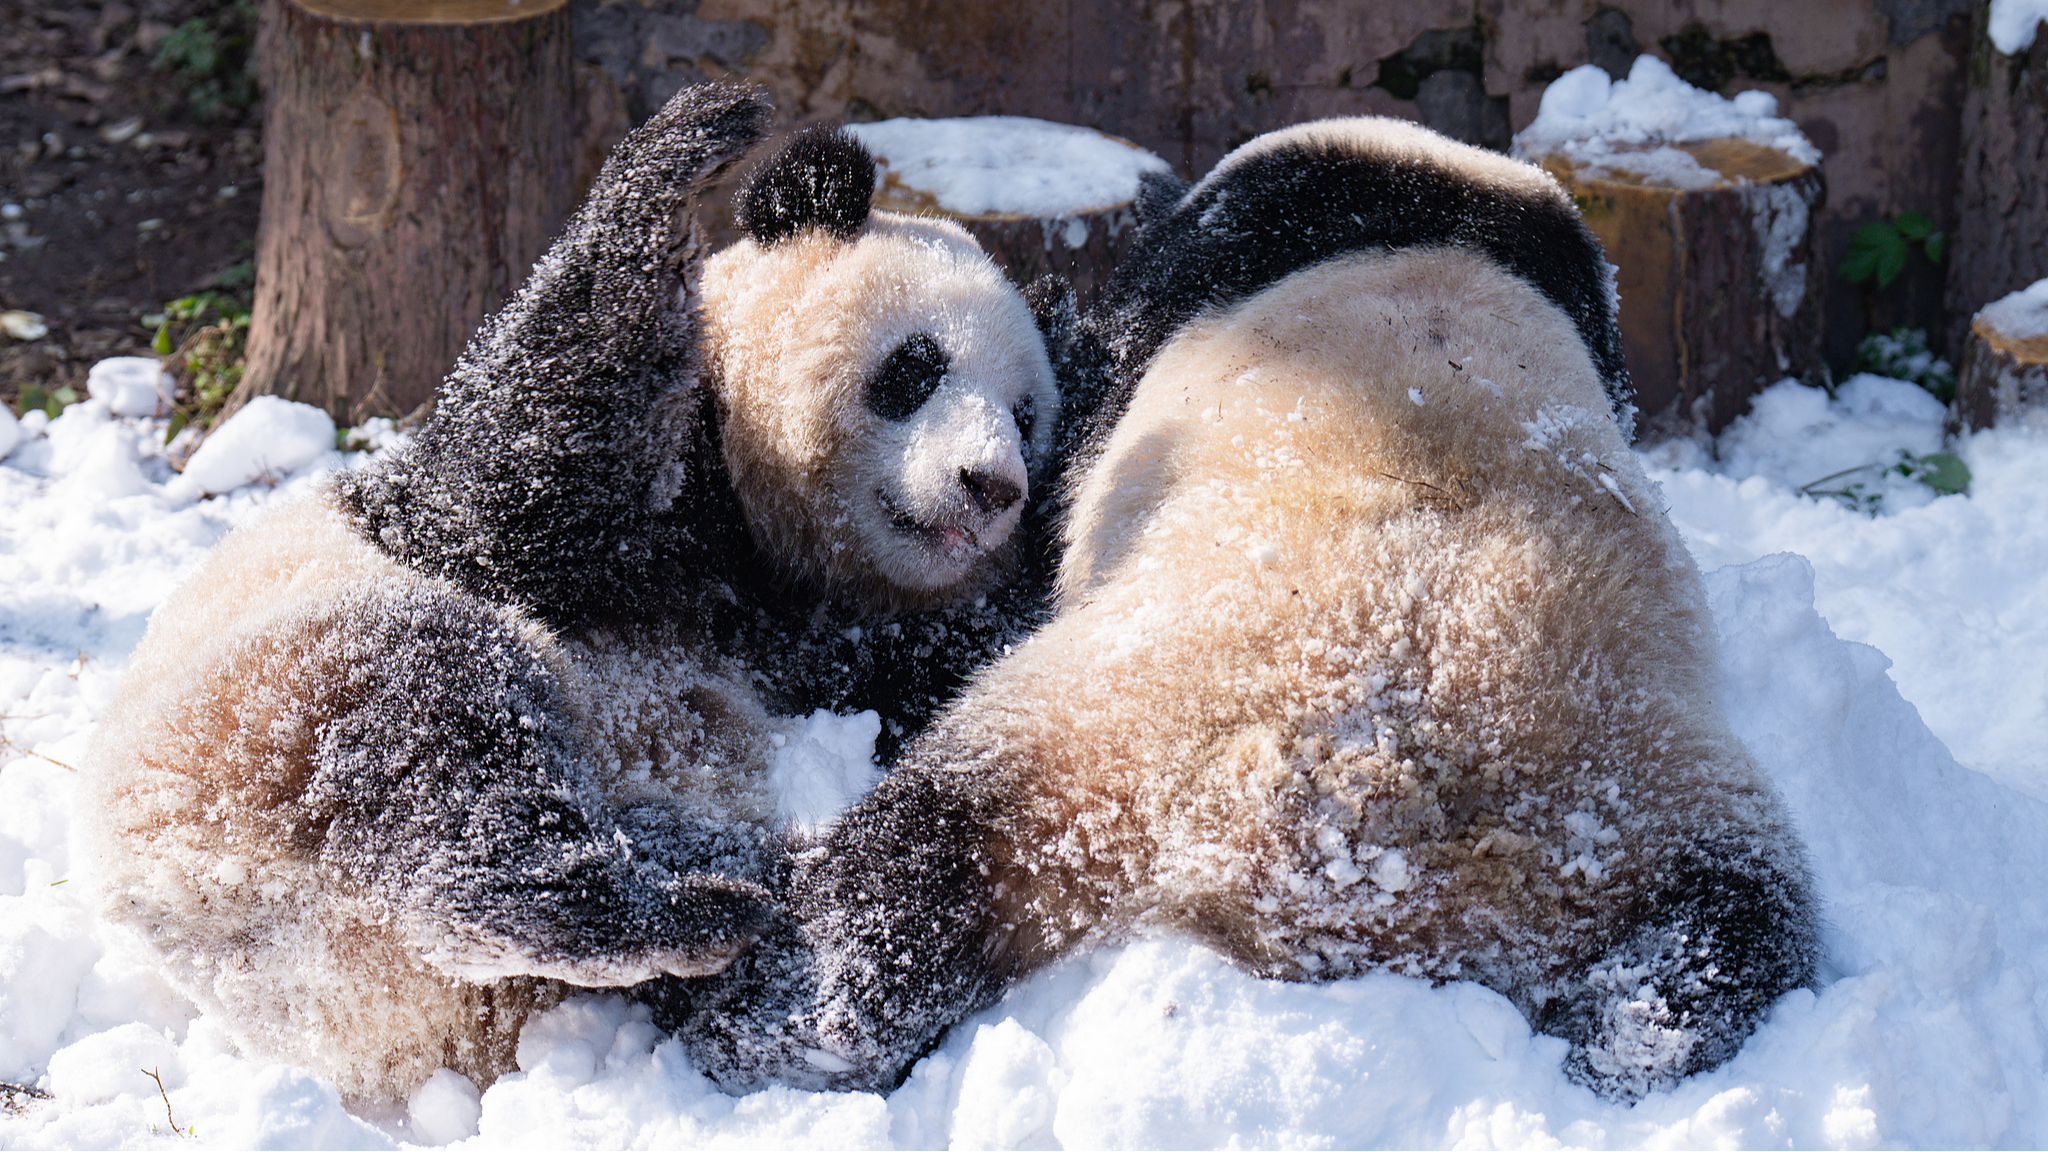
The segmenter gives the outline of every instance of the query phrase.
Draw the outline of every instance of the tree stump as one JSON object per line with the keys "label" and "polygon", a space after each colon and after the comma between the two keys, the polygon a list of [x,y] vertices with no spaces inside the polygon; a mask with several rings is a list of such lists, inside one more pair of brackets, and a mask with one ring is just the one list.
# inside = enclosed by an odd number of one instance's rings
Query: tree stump
{"label": "tree stump", "polygon": [[1949,249],[1945,303],[1952,322],[1950,351],[1962,347],[1968,318],[1979,305],[2027,286],[2048,272],[2048,22],[2035,26],[2031,42],[2011,56],[2000,51],[1989,35],[1987,4],[1977,4],[1962,121],[1962,163],[1957,198],[1957,222]]}
{"label": "tree stump", "polygon": [[1558,154],[1537,161],[1567,188],[1617,268],[1620,323],[1645,435],[1716,432],[1746,409],[1751,395],[1789,375],[1817,385],[1823,381],[1824,269],[1817,258],[1814,220],[1826,194],[1820,169],[1771,147],[1738,137],[1672,145],[1703,168],[1681,188],[1663,178],[1612,167],[1582,169]]}
{"label": "tree stump", "polygon": [[341,423],[410,412],[427,403],[476,326],[517,288],[572,207],[577,116],[567,0],[264,0],[256,52],[266,98],[265,181],[246,374],[232,403],[271,393],[325,408]]}
{"label": "tree stump", "polygon": [[1130,241],[1140,172],[1168,172],[1166,161],[1126,140],[1083,127],[1015,117],[976,117],[955,119],[895,120],[848,126],[877,157],[878,177],[874,206],[888,211],[953,219],[967,229],[1013,281],[1021,287],[1049,272],[1066,277],[1085,301],[1104,281]]}
{"label": "tree stump", "polygon": [[1972,430],[2017,423],[2048,428],[2048,278],[1987,305],[1973,316],[1965,342],[1957,388],[1956,414],[1962,424]]}

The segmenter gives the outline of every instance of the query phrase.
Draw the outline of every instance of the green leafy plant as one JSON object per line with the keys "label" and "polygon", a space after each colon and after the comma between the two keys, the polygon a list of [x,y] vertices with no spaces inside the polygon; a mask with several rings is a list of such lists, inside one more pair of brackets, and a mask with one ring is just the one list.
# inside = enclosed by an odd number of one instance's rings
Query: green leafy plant
{"label": "green leafy plant", "polygon": [[50,389],[34,384],[22,384],[18,393],[19,414],[24,415],[31,411],[42,410],[53,419],[59,415],[65,407],[77,402],[80,398],[76,390],[68,385]]}
{"label": "green leafy plant", "polygon": [[167,443],[191,424],[210,429],[241,379],[245,364],[245,349],[250,309],[240,298],[224,292],[209,291],[167,302],[153,342],[153,351],[166,358],[165,367],[179,383],[178,397],[165,438]]}
{"label": "green leafy plant", "polygon": [[1935,356],[1929,348],[1927,330],[1918,328],[1895,327],[1888,333],[1869,333],[1856,347],[1856,371],[1872,373],[1917,384],[1945,403],[1954,400],[1957,380],[1954,369],[1946,359]]}
{"label": "green leafy plant", "polygon": [[1929,262],[1940,263],[1945,253],[1945,233],[1933,229],[1932,221],[1918,211],[1900,212],[1893,220],[1865,224],[1852,235],[1849,255],[1838,265],[1838,273],[1853,284],[1871,281],[1880,289],[1887,287],[1904,271],[1911,246],[1918,245]]}
{"label": "green leafy plant", "polygon": [[[1956,455],[1944,452],[1921,454],[1901,450],[1898,459],[1889,463],[1875,462],[1841,470],[1802,486],[1799,490],[1802,494],[1835,498],[1852,508],[1870,515],[1878,515],[1883,509],[1884,494],[1881,481],[1888,475],[1898,475],[1917,481],[1940,495],[1966,494],[1973,477],[1967,465]],[[1832,489],[1821,486],[1865,473],[1868,478],[1854,481]]]}
{"label": "green leafy plant", "polygon": [[207,17],[191,17],[163,38],[152,66],[170,73],[185,84],[187,105],[193,117],[201,122],[222,119],[246,112],[256,104],[257,92],[251,54],[255,16],[254,0],[234,0]]}

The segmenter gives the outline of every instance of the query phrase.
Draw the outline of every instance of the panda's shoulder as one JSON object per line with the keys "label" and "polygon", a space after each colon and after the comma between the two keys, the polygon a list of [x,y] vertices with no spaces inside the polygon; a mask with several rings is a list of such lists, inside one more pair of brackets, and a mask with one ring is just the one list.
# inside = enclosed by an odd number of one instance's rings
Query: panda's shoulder
{"label": "panda's shoulder", "polygon": [[1312,123],[1259,138],[1229,155],[1170,207],[1147,221],[1094,320],[1126,386],[1164,343],[1202,312],[1236,304],[1310,267],[1356,253],[1442,248],[1472,250],[1533,288],[1571,320],[1618,408],[1629,394],[1608,263],[1570,197],[1545,173],[1531,165],[1443,138],[1416,125],[1386,118],[1360,117]]}

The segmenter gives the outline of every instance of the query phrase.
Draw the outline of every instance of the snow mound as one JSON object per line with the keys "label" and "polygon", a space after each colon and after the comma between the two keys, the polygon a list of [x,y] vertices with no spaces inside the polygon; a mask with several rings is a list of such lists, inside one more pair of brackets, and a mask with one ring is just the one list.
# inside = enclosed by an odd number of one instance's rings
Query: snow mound
{"label": "snow mound", "polygon": [[24,439],[24,433],[18,420],[4,405],[0,405],[0,460],[5,460],[8,456]]}
{"label": "snow mound", "polygon": [[816,835],[829,828],[841,812],[867,794],[882,777],[874,761],[874,744],[882,729],[879,714],[871,710],[843,717],[820,709],[802,720],[792,722],[789,731],[770,736],[775,743],[769,770],[769,785],[775,796],[778,816],[804,835]]}
{"label": "snow mound", "polygon": [[1663,61],[1645,54],[1636,59],[1627,78],[1613,82],[1598,65],[1581,65],[1552,82],[1542,95],[1536,119],[1513,138],[1512,155],[1532,159],[1551,154],[1561,155],[1595,178],[1613,171],[1627,172],[1643,182],[1685,189],[1714,187],[1727,179],[1673,145],[1736,138],[1773,148],[1804,164],[1819,163],[1820,153],[1791,120],[1778,117],[1776,97],[1755,89],[1729,98],[1689,86]]}
{"label": "snow mound", "polygon": [[2048,0],[1991,0],[1989,7],[1988,30],[1989,38],[2000,53],[2010,56],[2017,56],[2031,48],[2039,24],[2048,20]]}
{"label": "snow mound", "polygon": [[884,180],[929,197],[940,210],[957,216],[1050,219],[1073,217],[1126,205],[1136,198],[1141,173],[1170,171],[1165,159],[1126,141],[1083,127],[1015,116],[989,116],[946,119],[896,119],[845,126],[875,155]]}
{"label": "snow mound", "polygon": [[89,368],[87,382],[89,395],[105,402],[110,413],[116,416],[145,417],[167,415],[171,410],[176,382],[155,357],[123,356],[100,360]]}
{"label": "snow mound", "polygon": [[166,495],[173,499],[191,499],[227,492],[263,478],[280,479],[325,459],[335,450],[336,427],[325,410],[273,396],[258,396],[211,432],[189,459],[181,475],[166,486]]}
{"label": "snow mound", "polygon": [[[1678,445],[1649,454],[1674,523],[1705,570],[1730,724],[1785,796],[1809,848],[1828,923],[1821,986],[1784,997],[1733,1061],[1628,1108],[1604,1103],[1563,1077],[1564,1042],[1534,1033],[1504,999],[1478,986],[1383,975],[1319,986],[1256,980],[1186,939],[1152,939],[1078,956],[1038,974],[956,1029],[888,1096],[769,1089],[739,1098],[722,1095],[636,1007],[617,995],[579,996],[528,1023],[515,1072],[476,1097],[451,1077],[430,1078],[401,1115],[357,1117],[317,1078],[244,1058],[158,976],[141,942],[102,925],[73,810],[83,749],[153,608],[224,532],[304,489],[308,474],[186,505],[160,498],[162,422],[115,418],[95,399],[38,425],[0,468],[0,1080],[39,1086],[54,1098],[0,1114],[0,1147],[156,1147],[176,1128],[211,1146],[384,1147],[475,1139],[485,1146],[1470,1146],[2043,1146],[2048,1136],[2048,728],[2048,436],[2017,428],[1978,433],[1952,446],[1975,474],[1970,491],[1876,517],[1795,491],[1826,452],[1938,445],[1939,415],[1902,383],[1845,383],[1838,398],[1772,390],[1714,460],[1707,445]],[[843,785],[873,770],[864,717],[793,719],[811,770]],[[152,491],[125,497],[84,481],[125,453]]]}
{"label": "snow mound", "polygon": [[2002,336],[2014,341],[2048,337],[2048,278],[2044,278],[2023,289],[2011,293],[1984,307],[1977,313],[1977,317]]}

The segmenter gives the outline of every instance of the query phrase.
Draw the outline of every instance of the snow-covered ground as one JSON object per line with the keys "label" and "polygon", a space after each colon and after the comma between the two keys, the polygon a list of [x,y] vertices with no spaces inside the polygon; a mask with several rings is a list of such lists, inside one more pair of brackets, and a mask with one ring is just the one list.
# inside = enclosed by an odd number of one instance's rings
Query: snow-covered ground
{"label": "snow-covered ground", "polygon": [[[720,1094],[618,996],[581,997],[528,1025],[516,1073],[475,1098],[458,1079],[432,1080],[405,1115],[354,1117],[310,1074],[249,1062],[155,976],[136,943],[97,923],[67,822],[88,735],[153,607],[220,535],[346,461],[330,452],[286,475],[240,460],[259,482],[193,501],[149,448],[160,424],[105,416],[104,401],[76,406],[0,464],[0,980],[0,1077],[49,1094],[0,1120],[0,1146],[160,1146],[174,1124],[207,1146],[370,1147],[479,1138],[492,1146],[1651,1146],[2041,1146],[2048,1143],[2048,666],[2048,435],[1984,432],[1953,446],[1975,475],[1969,495],[1938,497],[1911,479],[1873,467],[1817,486],[1876,497],[1878,516],[1796,490],[1835,471],[1940,449],[1939,408],[1911,385],[1863,376],[1834,399],[1789,383],[1770,390],[1717,447],[1669,443],[1645,456],[1704,571],[1722,636],[1727,708],[1735,727],[1789,798],[1811,848],[1828,917],[1824,986],[1787,997],[1734,1061],[1631,1108],[1602,1103],[1561,1076],[1562,1041],[1535,1035],[1504,999],[1479,987],[1382,976],[1317,987],[1253,980],[1183,940],[1150,940],[1077,958],[1021,985],[1000,1005],[963,1024],[889,1097],[769,1090],[739,1099]],[[269,449],[282,431],[240,440]]]}

